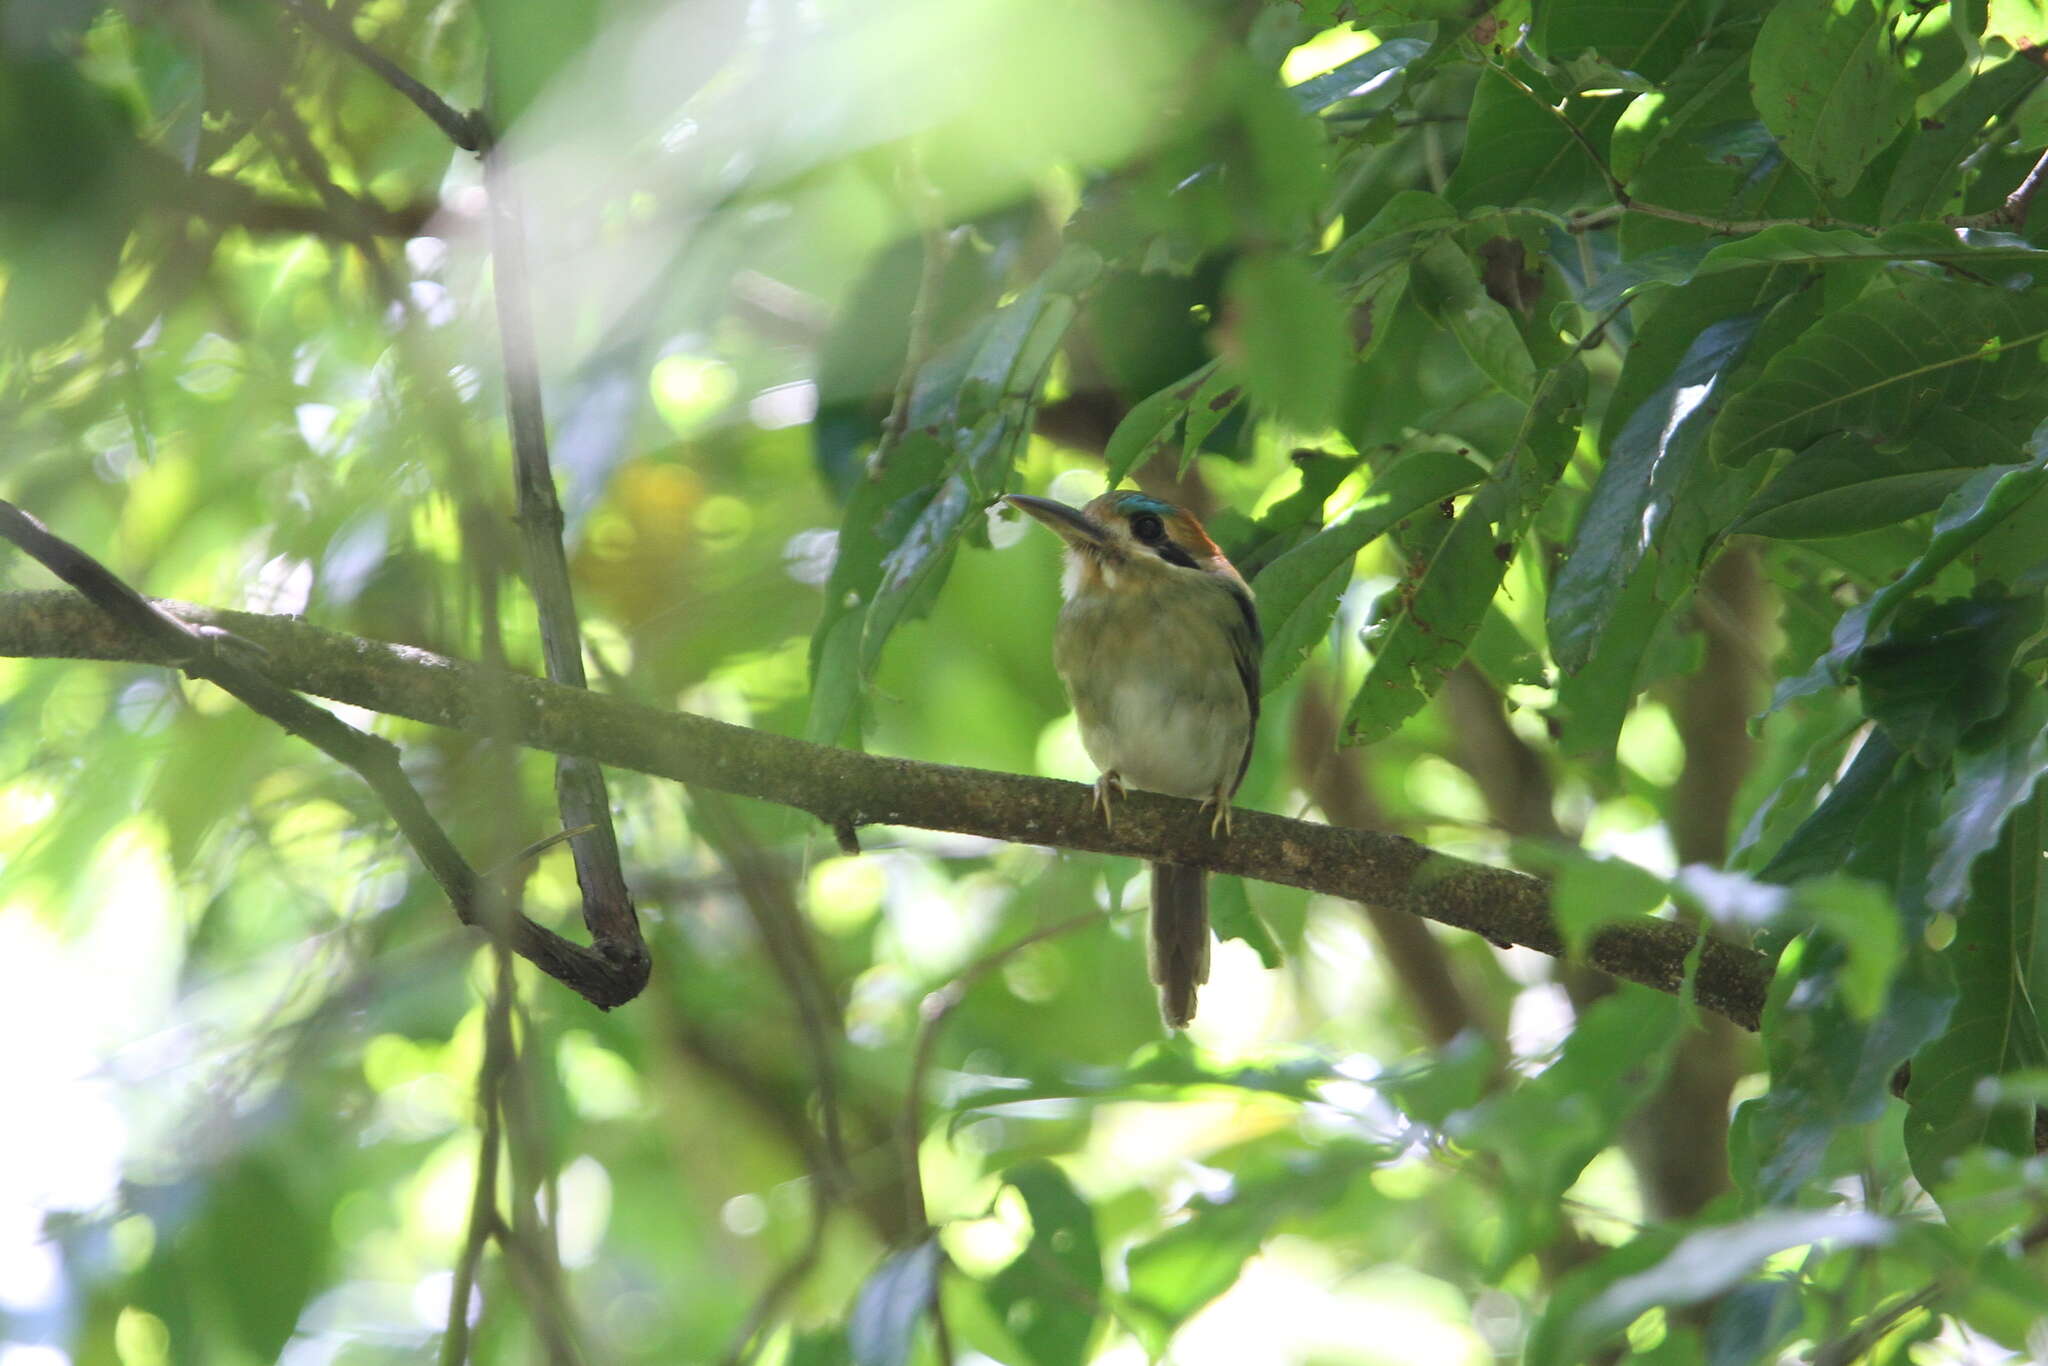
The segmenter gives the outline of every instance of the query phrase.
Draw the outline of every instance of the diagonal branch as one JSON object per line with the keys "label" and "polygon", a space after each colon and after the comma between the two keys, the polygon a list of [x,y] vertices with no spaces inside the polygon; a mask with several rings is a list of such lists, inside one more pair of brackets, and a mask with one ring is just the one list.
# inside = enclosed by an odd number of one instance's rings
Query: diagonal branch
{"label": "diagonal branch", "polygon": [[[357,772],[379,797],[409,843],[441,887],[464,925],[481,925],[481,880],[431,813],[402,768],[398,749],[386,740],[353,727],[289,689],[262,658],[263,647],[216,627],[181,619],[136,592],[93,557],[55,535],[11,503],[0,501],[0,534],[79,590],[79,598],[67,593],[39,595],[46,603],[62,602],[73,625],[117,639],[127,656],[174,666],[191,677],[212,682],[265,717]],[[587,950],[521,915],[511,918],[504,931],[512,949],[604,1009],[623,1003],[638,993],[647,975],[604,954],[602,944]],[[491,691],[501,686],[484,673],[473,680],[473,706],[487,711],[496,705]]]}
{"label": "diagonal branch", "polygon": [[292,12],[304,25],[361,64],[419,109],[460,149],[480,152],[486,140],[486,131],[479,115],[457,110],[441,96],[356,35],[348,18],[327,8],[323,0],[282,0],[284,7]]}
{"label": "diagonal branch", "polygon": [[[300,620],[164,603],[183,622],[223,629],[260,647],[268,675],[279,684],[410,719],[485,734],[556,753],[578,754],[611,766],[803,809],[832,827],[877,823],[952,831],[1011,841],[1195,865],[1411,913],[1513,945],[1563,957],[1566,948],[1551,916],[1546,885],[1530,876],[1445,855],[1401,837],[1240,811],[1232,838],[1214,841],[1194,802],[1133,791],[1120,807],[1114,832],[1103,828],[1086,785],[878,756],[823,746],[684,713],[664,712],[523,676],[501,674],[429,652],[330,632]],[[1589,961],[1616,976],[1671,993],[1682,988],[1688,954],[1701,950],[1694,990],[1702,1007],[1756,1029],[1772,973],[1768,957],[1666,920],[1644,918],[1611,928],[1595,940]],[[164,641],[107,618],[67,593],[0,595],[0,656],[175,662]]]}

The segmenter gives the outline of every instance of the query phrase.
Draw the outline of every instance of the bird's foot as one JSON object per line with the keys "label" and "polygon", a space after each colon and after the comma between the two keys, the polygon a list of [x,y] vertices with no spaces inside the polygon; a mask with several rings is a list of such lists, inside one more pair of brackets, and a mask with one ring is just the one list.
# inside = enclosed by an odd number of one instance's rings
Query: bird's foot
{"label": "bird's foot", "polygon": [[1125,786],[1119,774],[1112,770],[1100,774],[1094,785],[1092,805],[1101,812],[1106,830],[1113,830],[1113,798],[1120,799],[1125,795]]}
{"label": "bird's foot", "polygon": [[1210,831],[1212,838],[1227,837],[1232,833],[1232,810],[1227,792],[1220,788],[1203,801],[1201,809],[1205,812],[1212,812]]}

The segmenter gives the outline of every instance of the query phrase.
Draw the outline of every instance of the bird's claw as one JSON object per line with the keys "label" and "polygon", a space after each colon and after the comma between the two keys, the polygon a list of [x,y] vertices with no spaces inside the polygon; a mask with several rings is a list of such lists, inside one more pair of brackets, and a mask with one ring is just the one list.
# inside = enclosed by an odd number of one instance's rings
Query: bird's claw
{"label": "bird's claw", "polygon": [[1125,796],[1125,788],[1120,776],[1114,771],[1107,771],[1100,774],[1093,787],[1092,805],[1101,812],[1106,830],[1114,831],[1112,799]]}
{"label": "bird's claw", "polygon": [[1210,832],[1212,838],[1227,837],[1232,833],[1232,809],[1227,795],[1220,790],[1203,801],[1201,810],[1212,813]]}

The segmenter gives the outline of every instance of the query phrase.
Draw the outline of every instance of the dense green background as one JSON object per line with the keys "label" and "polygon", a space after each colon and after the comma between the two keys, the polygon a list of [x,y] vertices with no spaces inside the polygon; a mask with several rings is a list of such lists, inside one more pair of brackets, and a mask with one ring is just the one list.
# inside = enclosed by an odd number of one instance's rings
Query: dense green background
{"label": "dense green background", "polygon": [[[145,666],[0,661],[0,1362],[15,1366],[442,1361],[483,1131],[474,1097],[491,1018],[501,1019],[505,1237],[481,1263],[474,1360],[1085,1363],[1952,1362],[2048,1351],[2048,1184],[2033,1106],[2048,1099],[2044,626],[2048,571],[2048,217],[2003,207],[2048,148],[2047,18],[2032,0],[1460,0],[1143,3],[341,0],[331,17],[459,107],[488,106],[519,200],[572,563],[597,687],[637,700],[916,759],[1091,778],[1048,658],[1059,574],[1051,538],[988,510],[1006,488],[1083,499],[1123,475],[1197,510],[1261,595],[1269,694],[1244,804],[1380,829],[1551,876],[1574,944],[1617,917],[1676,913],[1779,956],[1759,1037],[1582,969],[1292,889],[1219,881],[1216,973],[1186,1038],[1162,1037],[1142,962],[1137,864],[908,830],[869,829],[857,859],[796,813],[709,800],[618,770],[611,793],[657,968],[644,997],[607,1015],[522,966],[514,1002],[359,780],[212,689]],[[266,0],[0,1],[0,491],[149,592],[538,668],[513,507],[480,164],[304,14]],[[350,713],[398,743],[433,808],[482,867],[555,830],[549,763],[459,734]],[[559,851],[539,861],[526,905],[575,934],[575,883]],[[1102,912],[1016,953],[1004,948],[1093,906]],[[9,589],[52,582],[8,551]]]}

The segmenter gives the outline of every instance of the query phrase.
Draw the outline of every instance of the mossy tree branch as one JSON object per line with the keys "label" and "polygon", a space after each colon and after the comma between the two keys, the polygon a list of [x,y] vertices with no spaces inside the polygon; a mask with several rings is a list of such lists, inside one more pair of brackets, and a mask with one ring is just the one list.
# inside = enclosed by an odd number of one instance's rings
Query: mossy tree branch
{"label": "mossy tree branch", "polygon": [[[1089,788],[1081,784],[864,754],[680,713],[664,712],[521,675],[502,674],[426,651],[338,634],[295,619],[160,602],[159,606],[185,622],[225,630],[261,648],[265,672],[280,685],[387,714],[483,734],[557,754],[580,755],[611,766],[804,810],[837,831],[877,823],[944,830],[1015,842],[1189,864],[1399,910],[1554,956],[1565,955],[1544,882],[1437,852],[1406,838],[1240,811],[1231,838],[1214,840],[1195,802],[1132,791],[1110,830],[1091,809]],[[1591,964],[1623,979],[1674,993],[1684,984],[1688,957],[1699,950],[1692,989],[1702,1008],[1756,1029],[1773,969],[1764,955],[1664,920],[1647,918],[1609,928],[1593,942]],[[67,592],[0,595],[0,656],[168,662],[159,646]]]}

